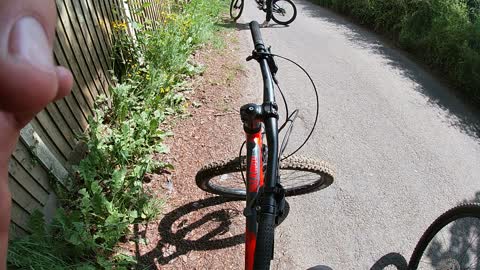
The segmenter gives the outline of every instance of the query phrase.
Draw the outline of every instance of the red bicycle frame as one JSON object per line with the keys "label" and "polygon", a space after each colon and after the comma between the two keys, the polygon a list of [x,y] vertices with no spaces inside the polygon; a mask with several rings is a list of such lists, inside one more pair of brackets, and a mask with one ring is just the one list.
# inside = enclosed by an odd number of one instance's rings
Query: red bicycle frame
{"label": "red bicycle frame", "polygon": [[[262,73],[264,88],[262,105],[248,104],[241,107],[240,112],[246,137],[247,158],[246,199],[247,204],[244,213],[246,217],[246,240],[245,269],[250,270],[255,268],[260,269],[268,269],[273,255],[273,242],[266,242],[266,227],[271,234],[279,210],[277,204],[278,200],[277,193],[279,181],[278,176],[278,116],[274,93],[272,73],[276,73],[276,66],[272,57],[266,56],[268,52],[262,40],[258,22],[252,21],[250,26],[255,48],[254,52],[247,60],[255,59],[259,62]],[[264,148],[263,139],[265,133],[268,149]],[[268,166],[263,166],[265,161]],[[269,241],[273,239],[269,236]]]}
{"label": "red bicycle frame", "polygon": [[[255,200],[257,196],[259,189],[264,186],[263,157],[262,147],[263,147],[261,130],[251,134],[246,133],[247,155],[247,203]],[[253,269],[256,243],[257,223],[256,209],[249,209],[247,204],[247,206],[246,223],[246,234],[245,257],[245,266],[247,270]]]}

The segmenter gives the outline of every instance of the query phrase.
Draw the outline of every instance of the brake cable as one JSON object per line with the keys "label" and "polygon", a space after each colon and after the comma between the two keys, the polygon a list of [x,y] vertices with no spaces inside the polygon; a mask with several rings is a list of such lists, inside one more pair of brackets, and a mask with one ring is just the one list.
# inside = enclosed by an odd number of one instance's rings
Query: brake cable
{"label": "brake cable", "polygon": [[[314,82],[309,73],[300,65],[294,61],[286,57],[281,56],[276,54],[268,53],[258,53],[257,51],[258,54],[276,57],[286,60],[294,64],[304,72],[309,79],[312,84],[315,93],[316,101],[316,111],[314,123],[308,135],[302,144],[294,151],[285,157],[284,157],[280,160],[284,160],[298,152],[307,142],[311,137],[314,131],[318,121],[319,115],[319,98],[318,91]],[[282,126],[282,129],[289,120],[290,122],[290,115]],[[286,137],[288,137],[285,143],[289,143],[288,142],[289,135]],[[276,85],[280,89],[277,82],[274,80]],[[297,113],[296,115],[295,113],[295,119],[296,117]],[[293,115],[295,112],[291,114]],[[291,128],[290,131],[291,133]]]}
{"label": "brake cable", "polygon": [[[316,99],[316,110],[314,123],[308,135],[301,145],[294,151],[286,156],[280,159],[280,161],[284,160],[290,157],[299,151],[308,141],[311,137],[315,129],[318,122],[319,114],[319,98],[318,91],[314,82],[309,73],[300,65],[294,61],[286,57],[281,56],[276,54],[268,53],[261,53],[254,50],[247,60],[251,57],[256,57],[261,55],[274,57],[278,57],[282,59],[286,60],[292,63],[302,70],[306,75],[312,84]],[[289,121],[290,125],[287,130],[279,151],[280,155],[281,156],[286,148],[293,128],[293,123],[297,117],[299,112],[298,109],[293,111],[292,114],[288,115],[288,105],[285,97],[275,77],[275,74],[272,74],[272,78],[280,93],[284,102],[286,110],[286,115],[288,116],[285,121],[279,129],[279,132],[281,132]],[[245,140],[240,147],[239,156],[240,168],[242,163],[241,156],[242,150],[246,143]],[[246,185],[246,180],[242,169],[241,171],[242,179]]]}

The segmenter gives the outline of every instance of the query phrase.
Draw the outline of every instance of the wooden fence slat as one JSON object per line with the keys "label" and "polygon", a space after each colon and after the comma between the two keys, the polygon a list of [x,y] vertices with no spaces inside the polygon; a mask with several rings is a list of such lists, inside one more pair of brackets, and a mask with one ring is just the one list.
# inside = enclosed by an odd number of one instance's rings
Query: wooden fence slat
{"label": "wooden fence slat", "polygon": [[11,220],[15,225],[21,229],[26,232],[29,232],[28,227],[28,223],[30,215],[30,213],[28,212],[19,205],[14,201],[12,201],[11,216]]}
{"label": "wooden fence slat", "polygon": [[[57,32],[58,48],[54,47],[54,51],[58,52],[57,55],[59,62],[63,64],[64,63],[70,63],[67,65],[73,73],[74,74],[74,78],[77,82],[79,89],[82,90],[81,98],[77,96],[76,100],[80,103],[82,109],[86,108],[82,103],[82,97],[88,103],[89,113],[84,114],[86,117],[93,112],[94,104],[94,97],[95,95],[92,89],[96,87],[92,85],[92,80],[88,80],[89,76],[88,72],[83,72],[86,68],[86,64],[83,62],[78,60],[75,56],[78,52],[78,49],[74,50],[70,45],[67,37],[65,33],[62,28],[61,22],[59,20],[57,26],[58,31]],[[62,53],[60,53],[60,49],[61,47]],[[61,56],[65,54],[63,58]],[[61,61],[64,59],[66,61]]]}
{"label": "wooden fence slat", "polygon": [[[58,100],[54,103],[57,107],[62,116],[69,127],[70,130],[74,136],[75,137],[83,132],[82,126],[74,115],[74,112],[70,107],[68,100],[65,97],[64,99]],[[83,115],[80,110],[78,113],[79,113],[81,117]],[[69,95],[70,97],[71,99],[71,95]]]}
{"label": "wooden fence slat", "polygon": [[[92,96],[89,90],[82,73],[75,59],[67,59],[64,48],[61,46],[60,41],[61,38],[57,36],[57,42],[55,42],[53,50],[58,63],[69,68],[73,74],[74,82],[73,87],[71,93],[68,97],[73,97],[72,101],[76,101],[73,103],[69,103],[70,108],[71,108],[77,112],[79,111],[83,113],[80,114],[74,113],[81,126],[85,129],[87,122],[88,116],[93,113],[94,103]],[[83,119],[79,116],[84,115]],[[77,91],[74,89],[77,88]],[[74,106],[75,103],[77,106]]]}
{"label": "wooden fence slat", "polygon": [[[111,68],[111,57],[112,51],[111,44],[109,44],[109,39],[104,36],[107,35],[106,28],[104,29],[105,25],[101,21],[101,19],[99,15],[99,11],[93,6],[91,0],[84,0],[86,1],[81,1],[83,8],[89,12],[92,24],[95,31],[97,35],[98,41],[100,45],[103,52],[102,54],[106,65],[106,70],[108,73]],[[108,75],[110,84],[112,84],[112,81]]]}
{"label": "wooden fence slat", "polygon": [[142,10],[142,6],[139,0],[134,0],[132,1],[131,1],[134,6],[134,11],[136,18],[136,22],[142,24],[143,26],[145,25],[144,14]]}
{"label": "wooden fence slat", "polygon": [[[111,4],[110,0],[105,0],[103,1],[105,8],[106,12],[109,19],[110,24],[114,23],[118,23],[120,22],[117,16],[115,11],[111,5]],[[114,43],[115,43],[115,40],[117,40],[115,29],[112,29],[112,35]]]}
{"label": "wooden fence slat", "polygon": [[12,158],[9,163],[9,174],[12,179],[15,183],[21,187],[31,196],[39,203],[43,206],[46,202],[48,198],[49,193],[40,185],[36,182],[34,178],[21,166],[15,158]]}
{"label": "wooden fence slat", "polygon": [[103,17],[103,19],[104,25],[107,31],[110,45],[113,52],[114,44],[114,34],[112,28],[111,30],[111,25],[112,21],[108,14],[106,4],[104,0],[92,0],[95,2],[93,2],[96,8],[95,9],[100,11]]}
{"label": "wooden fence slat", "polygon": [[77,58],[81,58],[86,63],[86,67],[96,88],[95,87],[96,92],[94,98],[104,92],[104,86],[101,81],[102,79],[97,72],[97,68],[94,61],[90,55],[90,50],[92,45],[88,43],[87,39],[83,35],[83,33],[76,19],[75,13],[72,6],[70,0],[63,0],[63,11],[60,7],[60,15],[59,17],[62,22],[67,35],[71,40],[76,41],[70,44],[78,48],[79,54],[76,54]]}
{"label": "wooden fence slat", "polygon": [[86,50],[84,52],[85,57],[91,61],[93,61],[92,66],[89,66],[94,77],[98,79],[101,87],[99,94],[107,95],[105,90],[108,89],[108,79],[106,78],[107,74],[104,69],[97,51],[99,49],[97,45],[92,38],[88,25],[86,23],[87,20],[84,16],[82,9],[79,5],[79,0],[74,0],[72,5],[72,1],[64,0],[64,4],[65,4],[71,20],[74,29],[77,36],[79,40],[83,40],[86,46]]}
{"label": "wooden fence slat", "polygon": [[[12,220],[10,223],[9,230],[9,240],[13,240],[17,238],[18,237],[22,237],[27,235],[28,234],[26,230],[23,229]],[[18,217],[18,214],[17,215]]]}
{"label": "wooden fence slat", "polygon": [[128,20],[126,13],[125,8],[123,4],[123,0],[114,0],[114,4],[116,7],[116,9],[118,12],[119,17],[122,22],[127,22],[127,18]]}
{"label": "wooden fence slat", "polygon": [[135,3],[137,1],[128,0],[128,4],[130,9],[130,13],[132,17],[132,21],[136,23],[140,23],[140,21],[137,12],[137,8],[138,8]]}
{"label": "wooden fence slat", "polygon": [[151,25],[152,19],[151,8],[150,10],[151,6],[151,5],[150,1],[144,1],[145,5],[146,3],[145,10],[145,15],[147,19],[150,23],[150,27]]}
{"label": "wooden fence slat", "polygon": [[62,154],[58,148],[53,142],[36,117],[34,118],[33,118],[31,122],[30,121],[32,127],[38,135],[43,141],[55,158],[57,158],[60,163],[65,167],[66,167],[66,157],[62,155]]}
{"label": "wooden fence slat", "polygon": [[154,21],[158,21],[159,19],[159,15],[160,11],[159,11],[157,2],[155,1],[153,1],[152,4],[152,8],[154,17]]}
{"label": "wooden fence slat", "polygon": [[29,213],[31,214],[32,213],[36,210],[42,210],[43,206],[45,205],[46,201],[46,199],[44,203],[40,203],[35,197],[30,194],[13,178],[9,174],[9,186],[12,196],[12,200],[14,201]]}
{"label": "wooden fence slat", "polygon": [[43,110],[36,115],[36,118],[40,124],[46,132],[51,140],[60,151],[65,158],[68,157],[73,148],[68,144],[63,136],[55,125],[52,120],[48,114],[45,110]]}
{"label": "wooden fence slat", "polygon": [[113,14],[112,9],[108,0],[99,0],[101,4],[102,8],[102,10],[108,21],[107,26],[110,31],[111,35],[113,50],[112,53],[112,69],[115,73],[115,62],[114,64],[116,53],[116,45],[119,39],[118,34],[116,29],[114,29],[114,23],[119,23],[119,22]]}
{"label": "wooden fence slat", "polygon": [[77,142],[77,140],[73,132],[65,120],[62,115],[63,115],[58,109],[58,107],[54,104],[56,103],[51,103],[46,106],[46,111],[53,121],[58,130],[63,136],[63,137],[72,150],[75,146]]}
{"label": "wooden fence slat", "polygon": [[[160,11],[158,5],[159,4],[155,1],[152,2],[152,3],[154,15],[154,22],[155,22],[159,21],[159,17]],[[156,22],[155,24],[154,23],[156,29]]]}
{"label": "wooden fence slat", "polygon": [[55,146],[50,144],[48,136],[42,135],[43,129],[44,128],[40,127],[35,119],[29,123],[20,131],[20,139],[35,155],[38,159],[42,166],[48,170],[48,174],[53,177],[52,179],[58,180],[61,184],[65,186],[65,182],[68,177],[67,165],[65,160],[56,152]]}
{"label": "wooden fence slat", "polygon": [[[64,99],[57,101],[57,103],[64,101],[71,112],[73,117],[75,118],[76,122],[80,129],[72,128],[75,133],[79,134],[83,133],[88,125],[87,119],[91,112],[91,110],[89,106],[86,102],[84,97],[82,93],[79,93],[77,76],[73,76],[73,83],[71,91]],[[55,40],[53,49],[56,62],[59,65],[67,67],[75,74],[69,64],[66,60],[61,47],[59,47],[58,40]],[[65,116],[69,124],[69,125],[73,125],[73,120],[67,113]]]}
{"label": "wooden fence slat", "polygon": [[107,89],[111,82],[106,61],[106,55],[108,55],[108,52],[104,51],[104,48],[101,43],[96,29],[93,25],[93,20],[91,16],[90,12],[86,6],[85,0],[74,0],[73,2],[75,9],[77,12],[77,18],[79,19],[82,30],[85,28],[89,31],[84,31],[84,35],[90,36],[88,37],[93,43],[94,47],[91,51],[95,51],[95,55],[98,60],[100,64],[102,77],[105,79],[104,94],[107,96],[109,96]]}
{"label": "wooden fence slat", "polygon": [[[105,42],[101,42],[106,45],[108,53],[108,54],[105,55],[111,56],[112,48],[111,33],[110,33],[108,28],[107,27],[109,24],[108,18],[103,14],[102,8],[97,2],[97,0],[87,0],[87,3],[88,7],[92,12],[95,18],[95,22],[94,24],[99,28],[102,35],[101,35],[104,41]],[[108,59],[107,63],[111,64],[111,59]]]}
{"label": "wooden fence slat", "polygon": [[111,14],[113,19],[118,22],[123,22],[123,21],[119,12],[118,7],[114,2],[116,0],[106,0],[106,1],[109,5]]}
{"label": "wooden fence slat", "polygon": [[35,180],[45,191],[49,191],[49,176],[45,168],[43,168],[41,164],[34,157],[31,152],[25,144],[21,140],[17,144],[16,148],[13,153],[13,157],[23,166],[25,170],[27,170],[30,174]]}

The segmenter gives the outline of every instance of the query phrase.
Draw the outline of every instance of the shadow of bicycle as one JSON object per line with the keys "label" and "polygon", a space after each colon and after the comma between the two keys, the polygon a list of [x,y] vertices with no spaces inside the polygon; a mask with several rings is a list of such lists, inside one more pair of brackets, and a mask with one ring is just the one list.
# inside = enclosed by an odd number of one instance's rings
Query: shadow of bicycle
{"label": "shadow of bicycle", "polygon": [[405,258],[400,254],[398,253],[392,252],[381,257],[370,269],[371,270],[375,270],[392,269],[392,267],[394,267],[399,270],[404,270],[408,269],[407,262]]}
{"label": "shadow of bicycle", "polygon": [[[214,207],[226,203],[233,202],[236,200],[219,197],[212,197],[186,204],[171,211],[163,217],[158,226],[158,232],[161,238],[156,247],[149,252],[137,257],[140,269],[151,268],[154,264],[165,265],[172,260],[191,251],[222,249],[244,243],[244,236],[242,231],[236,235],[232,235],[230,230],[234,219],[240,218],[243,214],[235,207],[226,206],[218,207]],[[196,218],[188,218],[189,215],[197,214]],[[202,226],[204,230],[199,230]]]}
{"label": "shadow of bicycle", "polygon": [[[458,259],[461,269],[480,269],[480,221],[476,218],[463,218],[454,222],[450,227],[446,227],[440,231],[440,235],[432,240],[430,244],[425,251],[425,255],[431,265],[437,269],[444,263],[446,258],[454,258]],[[473,200],[466,200],[461,203],[480,203],[480,192],[477,192]]]}
{"label": "shadow of bicycle", "polygon": [[[432,240],[424,253],[424,258],[428,260],[428,264],[434,269],[443,269],[442,266],[446,258],[462,258],[459,262],[462,269],[480,269],[480,221],[476,219],[462,219],[454,223],[449,227],[442,230],[440,235]],[[406,260],[401,254],[395,253],[389,253],[381,258],[372,266],[371,270],[378,270],[389,269],[393,266],[400,270],[408,269],[408,264]],[[460,204],[467,203],[480,203],[480,192],[477,192],[472,200],[465,200]],[[473,265],[477,266],[474,268],[469,267]]]}

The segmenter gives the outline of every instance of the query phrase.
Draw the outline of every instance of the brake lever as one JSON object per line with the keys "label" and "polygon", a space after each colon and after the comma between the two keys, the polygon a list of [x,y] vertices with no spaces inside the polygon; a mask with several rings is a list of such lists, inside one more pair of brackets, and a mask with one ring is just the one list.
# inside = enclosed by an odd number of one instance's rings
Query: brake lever
{"label": "brake lever", "polygon": [[255,50],[252,51],[252,55],[249,55],[246,59],[247,62],[253,60],[253,59],[258,60],[260,56],[260,55],[264,55],[270,70],[271,74],[272,74],[272,78],[277,85],[278,83],[278,81],[276,77],[276,74],[278,70],[278,67],[276,63],[271,54],[271,47],[270,45],[267,49],[268,53],[259,53]]}
{"label": "brake lever", "polygon": [[278,67],[272,55],[271,54],[271,46],[269,46],[267,50],[268,50],[269,55],[267,58],[267,62],[269,66],[272,76],[273,79],[276,84],[278,84],[278,80],[276,78],[276,73],[277,73],[279,68]]}

